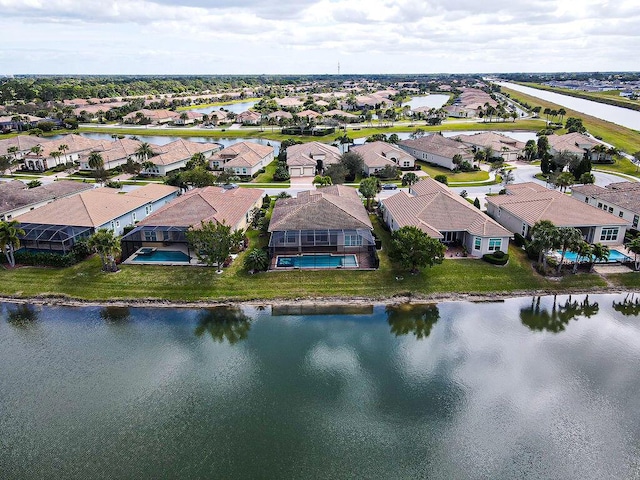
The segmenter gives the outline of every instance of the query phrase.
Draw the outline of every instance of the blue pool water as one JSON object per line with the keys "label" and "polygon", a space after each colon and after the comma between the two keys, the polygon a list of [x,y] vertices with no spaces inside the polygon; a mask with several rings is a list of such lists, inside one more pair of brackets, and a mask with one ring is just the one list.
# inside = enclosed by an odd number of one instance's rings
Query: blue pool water
{"label": "blue pool water", "polygon": [[333,255],[327,254],[323,255],[303,254],[304,255],[286,256],[278,256],[276,264],[277,267],[301,268],[327,268],[350,267],[358,267],[356,256],[352,254],[344,255]]}
{"label": "blue pool water", "polygon": [[147,254],[141,255],[137,255],[130,261],[137,262],[165,262],[169,263],[174,262],[189,262],[190,258],[189,256],[180,251],[157,250]]}
{"label": "blue pool water", "polygon": [[[611,249],[609,255],[608,260],[600,263],[622,262],[631,260],[631,258],[617,250]],[[565,255],[565,260],[569,262],[576,262],[577,255],[575,252],[567,251]],[[562,251],[557,251],[558,254],[561,255]]]}

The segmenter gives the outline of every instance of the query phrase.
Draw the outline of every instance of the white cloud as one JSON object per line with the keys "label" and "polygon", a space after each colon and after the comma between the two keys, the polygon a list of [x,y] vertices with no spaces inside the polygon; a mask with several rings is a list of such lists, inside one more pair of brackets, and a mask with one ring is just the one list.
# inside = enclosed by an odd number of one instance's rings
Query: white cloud
{"label": "white cloud", "polygon": [[490,3],[467,0],[294,0],[283,2],[259,2],[255,0],[224,0],[213,2],[202,0],[171,1],[167,0],[0,0],[0,28],[3,32],[1,73],[334,73],[337,62],[341,61],[343,73],[558,71],[563,70],[637,70],[634,60],[640,42],[636,32],[640,17],[640,8],[635,1],[584,0],[578,8],[567,0],[494,0]]}

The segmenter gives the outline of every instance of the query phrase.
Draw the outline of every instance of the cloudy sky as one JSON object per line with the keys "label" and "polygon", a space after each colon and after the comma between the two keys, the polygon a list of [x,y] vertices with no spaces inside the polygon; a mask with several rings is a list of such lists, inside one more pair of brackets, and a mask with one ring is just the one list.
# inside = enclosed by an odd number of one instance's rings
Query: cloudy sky
{"label": "cloudy sky", "polygon": [[640,1],[633,0],[222,0],[0,0],[0,74],[38,73],[137,74],[263,74],[311,73],[336,74],[340,63],[340,73],[440,73],[539,71],[595,71],[638,70],[640,46]]}

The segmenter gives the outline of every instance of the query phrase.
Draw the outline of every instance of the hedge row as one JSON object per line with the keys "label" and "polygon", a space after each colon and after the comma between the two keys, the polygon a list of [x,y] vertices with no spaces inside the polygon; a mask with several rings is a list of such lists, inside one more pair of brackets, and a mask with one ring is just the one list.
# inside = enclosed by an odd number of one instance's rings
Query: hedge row
{"label": "hedge row", "polygon": [[483,255],[482,259],[487,262],[491,264],[496,265],[503,266],[507,264],[509,259],[509,255],[501,251],[497,251],[492,254],[487,254]]}

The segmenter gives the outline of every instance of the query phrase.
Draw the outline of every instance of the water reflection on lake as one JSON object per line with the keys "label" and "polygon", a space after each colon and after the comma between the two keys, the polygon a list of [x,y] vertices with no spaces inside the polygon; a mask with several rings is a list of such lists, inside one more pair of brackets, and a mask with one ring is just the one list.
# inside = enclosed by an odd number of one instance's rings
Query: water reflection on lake
{"label": "water reflection on lake", "polygon": [[0,467],[3,479],[68,478],[482,478],[563,478],[576,479],[635,478],[640,441],[640,321],[638,296],[621,294],[532,297],[481,303],[456,302],[422,305],[306,305],[188,309],[105,307],[65,307],[0,304],[0,433]]}

